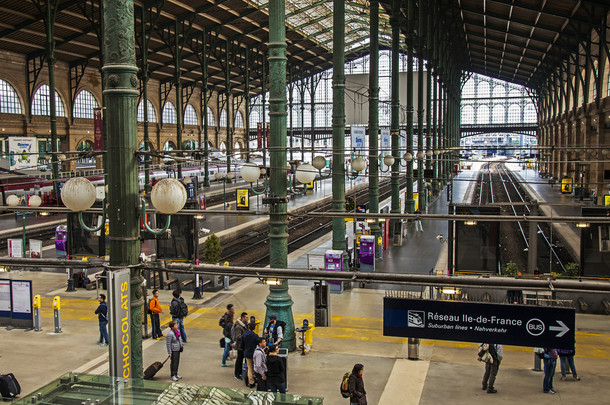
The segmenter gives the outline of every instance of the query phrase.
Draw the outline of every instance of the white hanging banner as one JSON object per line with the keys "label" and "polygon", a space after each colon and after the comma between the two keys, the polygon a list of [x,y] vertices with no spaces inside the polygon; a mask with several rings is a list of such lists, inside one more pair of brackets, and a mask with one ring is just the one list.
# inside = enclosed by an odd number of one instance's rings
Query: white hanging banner
{"label": "white hanging banner", "polygon": [[22,169],[36,167],[38,159],[37,148],[37,139],[33,137],[9,137],[9,148],[10,170]]}
{"label": "white hanging banner", "polygon": [[365,142],[366,134],[365,127],[357,126],[351,126],[351,145],[352,151],[355,156],[359,156],[365,152]]}
{"label": "white hanging banner", "polygon": [[382,170],[384,171],[388,168],[383,162],[383,157],[391,153],[391,137],[389,129],[381,129],[381,137],[380,148],[379,146],[381,156],[382,156],[380,165]]}

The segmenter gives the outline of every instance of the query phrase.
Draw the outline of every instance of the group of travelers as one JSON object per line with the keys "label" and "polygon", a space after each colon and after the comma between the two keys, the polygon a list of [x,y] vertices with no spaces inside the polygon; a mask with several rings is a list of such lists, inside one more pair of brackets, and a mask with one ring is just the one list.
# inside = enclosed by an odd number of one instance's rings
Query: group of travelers
{"label": "group of travelers", "polygon": [[234,371],[234,379],[243,380],[248,387],[263,391],[285,394],[286,390],[285,369],[285,362],[278,355],[280,345],[283,338],[285,323],[278,320],[275,314],[269,315],[269,324],[264,329],[264,336],[259,336],[255,331],[257,327],[256,318],[248,316],[248,312],[242,312],[239,317],[235,320],[235,310],[233,304],[227,304],[227,310],[220,320],[219,325],[223,330],[223,337],[220,341],[220,346],[224,348],[221,360],[221,367],[232,367],[226,362],[235,358]]}
{"label": "group of travelers", "polygon": [[[564,381],[568,379],[567,375],[571,373],[573,381],[580,381],[575,368],[574,359],[575,349],[534,348],[534,352],[544,363],[543,393],[554,394],[557,392],[553,383],[557,360],[559,357],[562,376],[560,380]],[[491,344],[481,343],[478,348],[479,360],[485,362],[485,371],[481,388],[491,394],[498,393],[494,386],[499,367],[503,358],[503,350],[501,344]]]}

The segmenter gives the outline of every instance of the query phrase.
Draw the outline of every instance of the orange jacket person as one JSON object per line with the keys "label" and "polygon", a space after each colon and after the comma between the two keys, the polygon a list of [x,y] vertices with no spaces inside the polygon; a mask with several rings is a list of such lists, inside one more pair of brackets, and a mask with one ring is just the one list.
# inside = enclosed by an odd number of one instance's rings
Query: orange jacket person
{"label": "orange jacket person", "polygon": [[164,336],[161,331],[160,326],[160,321],[159,314],[163,312],[158,299],[159,292],[156,288],[153,292],[153,296],[149,303],[149,309],[151,318],[152,334],[152,338],[159,340]]}

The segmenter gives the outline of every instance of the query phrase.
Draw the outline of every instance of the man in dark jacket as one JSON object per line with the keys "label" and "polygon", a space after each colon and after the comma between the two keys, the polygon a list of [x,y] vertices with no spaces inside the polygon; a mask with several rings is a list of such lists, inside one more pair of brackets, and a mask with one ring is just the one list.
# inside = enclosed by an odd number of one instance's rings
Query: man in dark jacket
{"label": "man in dark jacket", "polygon": [[188,312],[188,308],[181,296],[181,291],[177,290],[172,292],[173,298],[170,304],[170,313],[172,316],[172,320],[177,323],[183,345],[187,343],[187,339],[184,328],[183,320],[187,316]]}
{"label": "man in dark jacket", "polygon": [[[241,342],[243,349],[244,357],[246,361],[248,368],[248,385],[253,388],[255,380],[254,375],[253,360],[254,352],[258,344],[259,336],[254,333],[253,331],[256,325],[253,323],[248,324],[248,329],[241,337]],[[245,379],[245,375],[241,377]]]}
{"label": "man in dark jacket", "polygon": [[237,349],[237,356],[235,364],[234,375],[235,379],[240,380],[242,379],[242,369],[244,358],[244,353],[243,348],[241,344],[241,339],[243,334],[247,329],[246,322],[247,324],[248,315],[246,312],[242,312],[239,319],[234,323],[232,331],[232,340],[233,340],[235,349]]}
{"label": "man in dark jacket", "polygon": [[107,305],[105,301],[107,297],[103,294],[100,294],[99,298],[98,296],[99,305],[95,311],[95,314],[98,314],[99,327],[100,333],[100,338],[98,344],[103,347],[108,346],[109,340],[107,329],[108,319],[108,309]]}

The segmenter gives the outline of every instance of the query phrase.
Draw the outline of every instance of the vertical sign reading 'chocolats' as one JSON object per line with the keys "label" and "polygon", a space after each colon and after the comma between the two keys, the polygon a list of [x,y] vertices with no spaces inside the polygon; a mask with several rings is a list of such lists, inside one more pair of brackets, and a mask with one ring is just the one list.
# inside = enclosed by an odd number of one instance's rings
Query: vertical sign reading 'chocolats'
{"label": "vertical sign reading 'chocolats'", "polygon": [[132,376],[131,368],[132,334],[131,336],[130,303],[130,276],[129,269],[123,269],[108,272],[109,280],[108,287],[108,318],[110,329],[110,375],[114,377],[131,378]]}

